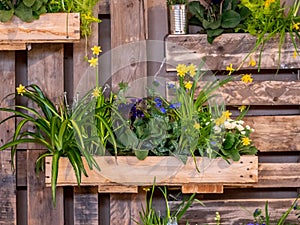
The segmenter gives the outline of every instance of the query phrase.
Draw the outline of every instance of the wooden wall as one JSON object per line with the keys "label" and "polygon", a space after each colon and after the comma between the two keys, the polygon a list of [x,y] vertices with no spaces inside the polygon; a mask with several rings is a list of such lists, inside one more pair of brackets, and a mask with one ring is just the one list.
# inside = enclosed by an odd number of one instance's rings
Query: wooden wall
{"label": "wooden wall", "polygon": [[[243,104],[251,105],[247,120],[256,130],[252,138],[259,149],[259,183],[251,186],[226,186],[223,193],[200,194],[196,197],[205,203],[205,207],[195,203],[188,211],[181,224],[187,220],[192,224],[214,223],[215,211],[221,212],[222,224],[240,224],[252,218],[252,212],[258,207],[263,207],[267,199],[270,204],[270,210],[274,215],[278,215],[289,207],[294,198],[299,194],[300,180],[299,149],[300,151],[299,80],[298,68],[282,70],[275,77],[275,71],[267,70],[260,73],[251,71],[255,79],[253,83],[246,86],[240,82],[233,83],[224,90],[224,97],[229,108],[236,112],[236,106]],[[10,169],[10,151],[0,152],[0,224],[36,225],[43,224],[51,225],[64,224],[115,225],[119,224],[130,225],[134,224],[131,218],[138,218],[138,213],[145,198],[145,192],[141,189],[138,194],[98,193],[98,187],[60,187],[57,191],[57,206],[53,209],[50,189],[45,187],[43,173],[36,177],[34,161],[44,150],[35,145],[22,145],[18,150],[16,160],[16,172]],[[88,49],[99,42],[106,56],[102,58],[106,65],[110,65],[109,69],[101,70],[103,83],[111,78],[113,86],[122,81],[144,80],[145,76],[153,76],[158,70],[165,55],[164,46],[154,49],[148,49],[145,40],[157,40],[161,43],[168,33],[167,12],[165,0],[102,0],[95,11],[103,21],[99,26],[93,25],[93,34],[88,41]],[[30,50],[0,51],[0,73],[2,77],[0,96],[1,100],[9,93],[14,92],[19,83],[26,84],[36,83],[41,86],[53,100],[60,98],[66,90],[70,102],[82,84],[90,85],[86,77],[89,72],[88,66],[83,60],[85,53],[85,39],[78,43],[70,44],[32,44]],[[14,130],[15,124],[11,122],[1,126],[0,141],[4,143],[10,138]],[[170,200],[171,207],[175,208],[182,197],[180,190],[170,188],[169,192],[174,196]],[[160,76],[170,79],[175,79],[175,73],[164,68]],[[20,99],[7,98],[1,102],[1,106],[13,105],[15,101],[21,104]],[[157,192],[154,204],[164,212],[162,200]],[[145,63],[146,58],[156,57],[157,61]],[[294,215],[289,220],[297,223]],[[5,114],[1,113],[0,118],[5,118]],[[143,90],[138,90],[138,94],[143,94]],[[121,51],[125,45],[126,52]]]}

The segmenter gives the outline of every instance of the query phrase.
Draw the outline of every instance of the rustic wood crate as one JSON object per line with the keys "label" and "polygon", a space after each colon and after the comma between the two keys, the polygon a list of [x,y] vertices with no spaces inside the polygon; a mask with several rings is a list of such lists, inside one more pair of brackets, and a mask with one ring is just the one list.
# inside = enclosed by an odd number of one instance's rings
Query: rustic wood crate
{"label": "rustic wood crate", "polygon": [[[256,43],[256,37],[246,33],[235,33],[233,34],[223,34],[214,40],[213,44],[209,44],[207,41],[206,34],[173,35],[168,35],[166,38],[166,61],[167,65],[166,67],[167,71],[174,71],[177,65],[181,63],[187,64],[192,63],[199,66],[201,60],[205,59],[205,63],[204,70],[225,70],[226,66],[233,65],[233,68],[248,69],[258,68],[249,65],[250,56],[244,63],[243,61],[253,49]],[[267,69],[285,69],[300,68],[300,62],[298,58],[294,58],[293,55],[295,49],[290,37],[286,35],[285,41],[282,47],[280,62],[278,62],[279,56],[279,38],[271,38],[264,46],[262,55],[260,68]],[[258,63],[259,60],[260,48],[252,54],[252,58]],[[299,40],[295,39],[298,46],[299,46]]]}
{"label": "rustic wood crate", "polygon": [[14,16],[11,21],[3,23],[4,22],[0,22],[0,50],[17,50],[26,49],[26,43],[59,43],[78,42],[80,39],[80,13],[49,13],[41,15],[39,19],[29,23],[21,20],[18,17]]}

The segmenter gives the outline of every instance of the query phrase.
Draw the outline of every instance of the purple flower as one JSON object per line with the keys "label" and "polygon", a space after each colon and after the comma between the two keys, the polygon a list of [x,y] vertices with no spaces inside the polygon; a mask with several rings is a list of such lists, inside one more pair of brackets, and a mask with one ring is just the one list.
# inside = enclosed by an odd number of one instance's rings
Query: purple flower
{"label": "purple flower", "polygon": [[167,89],[171,89],[175,88],[175,84],[171,83],[169,83],[167,87],[169,88]]}
{"label": "purple flower", "polygon": [[157,98],[154,99],[155,104],[156,102],[156,107],[160,108],[162,105],[162,100],[161,99],[157,97]]}

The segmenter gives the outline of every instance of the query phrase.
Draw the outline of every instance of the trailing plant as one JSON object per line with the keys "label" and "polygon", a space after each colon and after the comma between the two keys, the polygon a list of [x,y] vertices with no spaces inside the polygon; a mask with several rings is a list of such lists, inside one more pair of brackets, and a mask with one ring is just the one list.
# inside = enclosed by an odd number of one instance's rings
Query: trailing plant
{"label": "trailing plant", "polygon": [[167,5],[183,4],[187,4],[188,2],[188,0],[167,0]]}

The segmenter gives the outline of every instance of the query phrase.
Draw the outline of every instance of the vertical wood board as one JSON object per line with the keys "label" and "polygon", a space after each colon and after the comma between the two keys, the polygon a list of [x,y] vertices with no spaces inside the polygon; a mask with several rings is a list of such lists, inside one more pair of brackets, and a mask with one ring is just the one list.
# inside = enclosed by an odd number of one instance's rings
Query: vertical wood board
{"label": "vertical wood board", "polygon": [[[0,225],[13,225],[17,223],[16,219],[17,215],[16,208],[16,179],[15,174],[12,170],[11,163],[11,156],[9,148],[8,150],[0,151],[0,203]],[[12,106],[15,104],[13,96],[5,98],[9,93],[13,93],[15,90],[15,59],[14,52],[8,52],[0,51],[0,70],[1,82],[0,95],[1,103],[0,107],[5,107]],[[0,144],[1,146],[11,139],[13,135],[14,131],[14,119],[8,121],[0,126]],[[0,112],[0,120],[1,120],[11,115],[8,113]]]}

